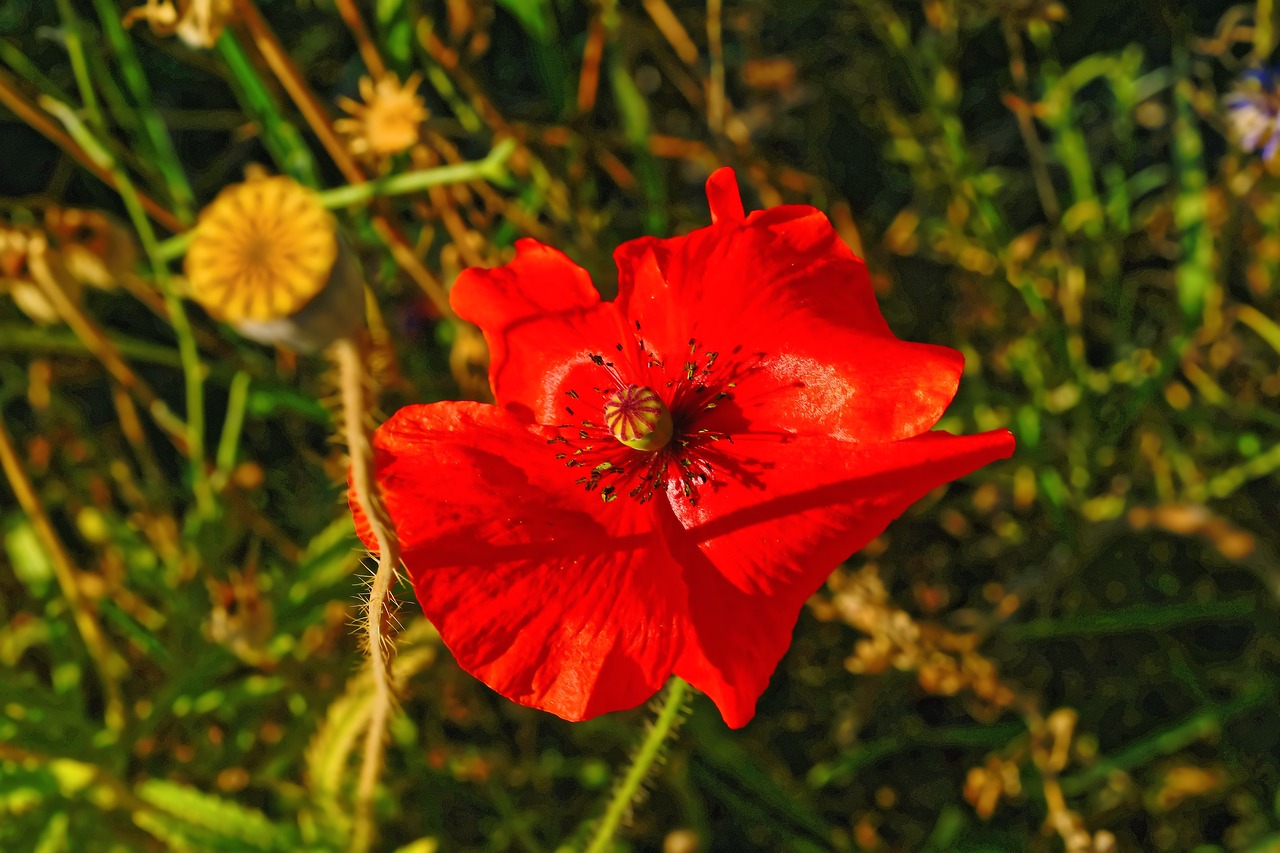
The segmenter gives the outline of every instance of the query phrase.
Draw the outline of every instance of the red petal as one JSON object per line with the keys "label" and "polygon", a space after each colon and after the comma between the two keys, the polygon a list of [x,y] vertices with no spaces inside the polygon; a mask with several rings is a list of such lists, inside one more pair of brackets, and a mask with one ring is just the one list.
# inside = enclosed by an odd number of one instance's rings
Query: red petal
{"label": "red petal", "polygon": [[741,222],[745,217],[744,209],[734,171],[726,166],[714,171],[707,181],[706,190],[713,223],[722,220],[733,222]]}
{"label": "red petal", "polygon": [[617,304],[629,322],[640,322],[639,335],[669,359],[688,351],[689,340],[697,340],[698,356],[717,351],[722,374],[736,373],[738,414],[757,427],[868,442],[889,441],[918,435],[934,425],[954,395],[963,363],[959,353],[943,347],[903,342],[891,334],[880,313],[864,265],[840,239],[824,215],[809,206],[785,206],[754,212],[741,221],[733,216],[726,170],[719,170],[707,186],[718,224],[672,239],[643,238],[622,245],[615,254],[620,276]]}
{"label": "red petal", "polygon": [[688,617],[683,615],[687,593],[656,525],[657,502],[643,506],[627,499],[606,503],[573,482],[577,475],[553,457],[557,449],[546,442],[552,432],[523,424],[497,407],[470,403],[444,403],[403,408],[376,432],[377,477],[402,544],[404,562],[424,611],[464,669],[513,701],[575,720],[642,704],[669,678]]}
{"label": "red petal", "polygon": [[517,256],[511,263],[494,269],[465,269],[451,291],[451,304],[461,317],[480,326],[490,349],[490,378],[497,403],[523,419],[546,424],[562,423],[572,418],[564,410],[567,390],[585,393],[607,383],[607,375],[588,358],[593,354],[611,357],[619,343],[630,346],[634,338],[612,303],[602,303],[586,271],[558,251],[528,238],[516,242]]}
{"label": "red petal", "polygon": [[888,523],[931,489],[1013,452],[1013,436],[1002,430],[971,436],[954,436],[937,431],[899,442],[872,445],[812,437],[735,436],[730,458],[709,458],[721,476],[697,490],[697,504],[689,504],[676,484],[668,488],[676,519],[667,541],[685,571],[693,630],[675,672],[710,695],[731,727],[743,726],[753,715],[755,704],[791,640],[792,630],[804,601],[817,590],[837,564],[881,533]]}

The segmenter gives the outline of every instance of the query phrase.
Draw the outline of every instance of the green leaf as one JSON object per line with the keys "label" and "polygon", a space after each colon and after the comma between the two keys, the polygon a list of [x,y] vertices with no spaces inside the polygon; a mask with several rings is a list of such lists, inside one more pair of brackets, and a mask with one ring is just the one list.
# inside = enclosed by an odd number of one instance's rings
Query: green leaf
{"label": "green leaf", "polygon": [[512,14],[529,34],[538,41],[547,44],[554,40],[556,33],[556,23],[552,6],[548,0],[497,0],[497,4]]}
{"label": "green leaf", "polygon": [[31,524],[24,518],[18,517],[10,524],[4,535],[4,548],[15,575],[27,588],[34,598],[41,599],[45,597],[54,578],[53,566],[47,554],[41,545]]}
{"label": "green leaf", "polygon": [[290,831],[273,823],[261,812],[187,786],[163,780],[154,779],[143,782],[136,790],[140,799],[158,811],[137,810],[133,817],[140,827],[173,845],[193,849],[270,851],[292,849]]}

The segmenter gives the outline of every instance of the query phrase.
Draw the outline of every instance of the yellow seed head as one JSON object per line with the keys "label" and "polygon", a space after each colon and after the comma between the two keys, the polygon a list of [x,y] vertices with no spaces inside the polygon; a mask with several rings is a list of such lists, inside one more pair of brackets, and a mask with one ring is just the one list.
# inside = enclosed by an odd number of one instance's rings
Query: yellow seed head
{"label": "yellow seed head", "polygon": [[289,177],[259,177],[224,189],[200,215],[185,263],[191,296],[213,315],[230,323],[276,321],[296,313],[323,289],[337,260],[339,249],[335,220],[313,193]]}

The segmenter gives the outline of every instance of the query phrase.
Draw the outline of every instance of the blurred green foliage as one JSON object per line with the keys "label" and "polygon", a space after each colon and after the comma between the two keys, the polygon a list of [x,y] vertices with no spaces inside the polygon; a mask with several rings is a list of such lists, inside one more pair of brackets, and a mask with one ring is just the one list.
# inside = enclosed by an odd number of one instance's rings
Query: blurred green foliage
{"label": "blurred green foliage", "polygon": [[[1032,0],[670,3],[380,0],[358,6],[371,36],[364,44],[331,0],[259,3],[324,109],[355,93],[370,50],[402,78],[418,70],[431,114],[420,147],[380,167],[391,173],[484,156],[501,138],[520,140],[507,181],[405,196],[343,214],[376,295],[372,362],[384,414],[402,403],[484,393],[475,333],[440,316],[425,293],[467,264],[500,262],[512,240],[527,233],[565,249],[610,289],[612,248],[625,239],[705,224],[700,183],[716,164],[736,166],[750,204],[814,203],[869,262],[886,316],[899,336],[957,346],[968,358],[961,394],[941,426],[956,431],[1012,428],[1019,452],[920,503],[816,595],[752,725],[730,733],[701,698],[619,845],[636,850],[1271,850],[1280,846],[1280,608],[1280,175],[1232,143],[1220,99],[1235,77],[1271,57],[1272,2],[1233,7]],[[342,499],[345,465],[334,447],[330,368],[251,345],[188,305],[188,330],[143,238],[144,259],[76,304],[128,371],[113,370],[81,326],[44,322],[0,292],[0,425],[37,512],[10,471],[0,502],[0,850],[343,850],[350,846],[357,753],[371,699],[351,625],[361,594],[361,554]],[[43,228],[49,205],[107,211],[133,243],[129,186],[153,201],[159,237],[190,224],[198,208],[255,161],[322,188],[349,181],[262,52],[261,33],[237,18],[208,51],[121,22],[116,0],[8,0],[0,6],[0,204],[6,227]],[[553,850],[598,813],[642,726],[643,710],[572,725],[499,699],[459,670],[409,600],[395,666],[403,697],[377,802],[380,850]],[[389,247],[385,222],[402,232],[416,271]]]}

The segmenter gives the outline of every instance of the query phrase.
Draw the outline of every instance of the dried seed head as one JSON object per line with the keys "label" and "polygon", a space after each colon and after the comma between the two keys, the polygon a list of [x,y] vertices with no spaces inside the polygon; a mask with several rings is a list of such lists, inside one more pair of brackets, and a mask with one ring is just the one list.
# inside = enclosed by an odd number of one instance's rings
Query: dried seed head
{"label": "dried seed head", "polygon": [[246,182],[227,188],[202,212],[185,263],[191,296],[215,317],[229,323],[247,337],[304,351],[319,350],[334,340],[354,332],[363,321],[363,278],[358,263],[340,239],[335,221],[313,192],[289,178],[252,176]]}
{"label": "dried seed head", "polygon": [[422,124],[430,115],[417,92],[423,78],[417,74],[411,75],[403,84],[391,73],[375,81],[367,76],[358,82],[362,101],[345,98],[338,99],[339,106],[351,116],[335,122],[335,129],[348,138],[349,149],[357,156],[377,161],[396,155],[408,149],[419,140]]}

